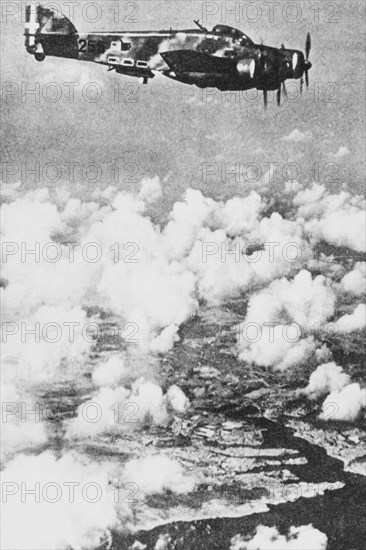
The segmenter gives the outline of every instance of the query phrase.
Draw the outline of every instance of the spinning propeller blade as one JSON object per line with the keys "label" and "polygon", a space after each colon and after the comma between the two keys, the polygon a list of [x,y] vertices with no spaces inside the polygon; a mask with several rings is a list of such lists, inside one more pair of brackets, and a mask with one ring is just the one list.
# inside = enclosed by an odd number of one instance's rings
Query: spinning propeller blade
{"label": "spinning propeller blade", "polygon": [[309,77],[308,72],[312,65],[309,60],[309,56],[311,48],[311,38],[310,33],[308,33],[306,38],[305,51],[305,63],[304,65],[305,79],[306,86],[308,89],[309,85]]}
{"label": "spinning propeller blade", "polygon": [[309,56],[311,48],[311,38],[310,33],[308,33],[306,39],[305,51],[306,57],[306,61],[308,61]]}

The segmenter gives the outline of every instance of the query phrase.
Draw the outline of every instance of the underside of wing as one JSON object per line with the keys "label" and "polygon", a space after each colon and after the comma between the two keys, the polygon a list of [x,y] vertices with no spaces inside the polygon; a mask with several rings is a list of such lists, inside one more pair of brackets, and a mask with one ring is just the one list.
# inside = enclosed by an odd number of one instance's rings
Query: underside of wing
{"label": "underside of wing", "polygon": [[188,73],[198,73],[215,74],[219,73],[224,74],[232,74],[235,72],[236,64],[232,59],[218,57],[204,53],[197,52],[193,50],[178,50],[174,51],[166,52],[160,54],[169,67],[177,74]]}

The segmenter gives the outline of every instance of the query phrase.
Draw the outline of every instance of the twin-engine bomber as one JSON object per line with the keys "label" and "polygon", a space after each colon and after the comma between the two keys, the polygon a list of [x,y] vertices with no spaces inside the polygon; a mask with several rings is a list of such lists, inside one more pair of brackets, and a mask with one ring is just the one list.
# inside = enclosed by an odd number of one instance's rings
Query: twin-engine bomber
{"label": "twin-engine bomber", "polygon": [[37,61],[42,61],[48,56],[52,56],[98,63],[104,65],[120,74],[140,78],[143,83],[154,77],[154,72],[159,72],[169,78],[202,88],[213,87],[223,91],[247,90],[255,88],[262,91],[266,107],[268,90],[277,90],[277,105],[281,104],[281,90],[286,95],[285,80],[290,79],[300,79],[300,90],[302,91],[304,79],[308,88],[309,82],[308,72],[312,65],[309,60],[311,41],[309,33],[306,38],[305,55],[301,50],[288,49],[282,44],[281,48],[277,48],[255,43],[241,31],[225,25],[216,25],[210,32],[195,20],[198,29],[157,31],[134,31],[82,33],[77,31],[71,21],[62,14],[33,3],[26,8],[25,42],[27,51],[34,56]]}

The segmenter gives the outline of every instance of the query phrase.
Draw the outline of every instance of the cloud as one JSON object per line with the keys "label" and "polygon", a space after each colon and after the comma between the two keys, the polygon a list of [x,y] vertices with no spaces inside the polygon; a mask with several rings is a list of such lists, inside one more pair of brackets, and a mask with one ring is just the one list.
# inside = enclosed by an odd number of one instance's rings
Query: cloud
{"label": "cloud", "polygon": [[[260,337],[255,343],[242,337],[239,341],[239,359],[251,363],[263,366],[271,366],[275,368],[284,369],[295,366],[304,362],[315,352],[316,347],[314,339],[310,337],[300,339],[296,337],[296,333],[291,335],[291,328],[283,325],[277,325],[272,327],[262,326],[259,330]],[[244,327],[241,332],[244,333]]]}
{"label": "cloud", "polygon": [[[161,355],[171,350],[179,339],[181,326],[204,305],[221,305],[226,299],[244,295],[248,298],[247,311],[243,310],[241,332],[236,351],[241,360],[283,369],[312,360],[323,363],[310,378],[307,392],[310,397],[336,392],[342,402],[351,379],[336,364],[325,364],[330,351],[317,340],[319,326],[336,315],[336,294],[345,291],[359,296],[365,276],[365,264],[360,262],[338,283],[344,271],[323,268],[327,275],[313,275],[314,244],[323,239],[358,249],[361,245],[360,200],[345,193],[331,196],[322,185],[303,190],[299,185],[288,187],[287,206],[276,213],[266,197],[253,192],[224,201],[216,201],[191,188],[172,208],[166,223],[154,223],[149,216],[149,205],[160,199],[162,192],[159,178],[145,179],[140,190],[134,194],[122,192],[114,186],[93,190],[89,200],[81,199],[75,191],[40,189],[22,194],[14,187],[2,208],[3,236],[7,242],[24,243],[29,251],[39,241],[41,251],[39,261],[23,260],[20,251],[9,254],[4,263],[4,319],[29,325],[55,323],[63,328],[61,338],[54,342],[47,341],[57,330],[56,325],[36,341],[30,337],[23,341],[20,330],[5,343],[2,361],[3,379],[8,387],[6,398],[31,404],[41,389],[42,395],[59,382],[91,384],[73,419],[65,420],[62,429],[69,448],[95,438],[114,436],[121,438],[127,433],[170,425],[176,415],[184,415],[191,404],[181,388],[175,385],[163,389],[155,379],[155,370]],[[96,545],[120,519],[119,514],[107,501],[107,519],[99,518],[91,532],[92,514],[79,522],[79,511],[70,519],[70,508],[60,508],[57,517],[49,510],[50,525],[56,532],[29,539],[37,548]],[[154,480],[151,476],[149,461],[132,463],[129,471],[137,479],[139,470],[145,491],[171,490],[188,491],[195,481],[185,475],[179,464],[160,457],[153,460]],[[15,454],[23,451],[39,453],[49,442],[52,427],[48,422],[22,424],[18,413],[8,420],[13,431],[5,433],[5,469]],[[94,352],[102,340],[89,340],[76,328],[73,340],[64,326],[73,322],[82,327],[92,321],[99,328],[110,322],[134,328],[135,345],[122,338],[118,350],[105,353],[97,360]],[[64,469],[75,470],[78,479],[87,479],[90,465],[87,460],[67,453],[59,459],[42,454],[31,458],[61,481]],[[362,305],[351,314],[338,320],[345,331],[359,325]],[[94,242],[102,252],[97,262],[87,262],[81,251]],[[62,252],[57,263],[44,258],[42,252],[49,243]],[[13,472],[21,482],[22,468],[34,467],[25,457],[18,455],[20,462]],[[241,338],[246,324],[254,324],[261,338]],[[77,242],[74,260],[70,261],[69,242]],[[356,404],[363,390],[354,387],[351,393]],[[21,535],[18,543],[10,541],[10,547],[25,547]],[[289,243],[298,256],[294,259],[287,254]],[[348,405],[344,417],[353,418],[355,413]],[[93,476],[101,475],[98,464],[93,464]],[[298,532],[285,544],[301,538]]]}
{"label": "cloud", "polygon": [[354,269],[346,274],[342,279],[341,284],[344,290],[358,296],[366,292],[366,262],[356,262]]}
{"label": "cloud", "polygon": [[309,271],[302,270],[291,280],[284,278],[274,281],[261,291],[254,294],[249,299],[246,317],[240,328],[238,340],[239,359],[265,366],[272,366],[283,369],[300,364],[316,352],[316,342],[310,331],[315,330],[329,317],[333,314],[335,305],[335,295],[323,276],[318,276],[313,279]]}
{"label": "cloud", "polygon": [[301,327],[309,331],[319,323],[323,322],[334,313],[335,301],[335,294],[324,276],[320,275],[313,278],[310,272],[302,269],[293,279],[282,278],[274,281],[261,291],[252,295],[249,301],[246,322],[254,322],[261,324],[270,322],[279,324],[296,323]]}
{"label": "cloud", "polygon": [[[159,425],[166,426],[171,418],[171,411],[184,412],[190,403],[180,388],[173,386],[164,394],[162,389],[157,383],[140,378],[133,382],[131,387],[119,386],[113,389],[104,386],[92,394],[89,400],[78,407],[76,418],[69,422],[67,428],[67,435],[70,439],[91,437],[101,434],[121,434],[125,432],[138,430],[151,425]],[[103,375],[102,382],[106,381]]]}
{"label": "cloud", "polygon": [[[96,548],[107,538],[111,528],[117,525],[118,521],[117,509],[113,499],[113,493],[109,489],[107,470],[97,463],[88,463],[86,459],[67,454],[58,460],[50,451],[37,456],[28,456],[20,455],[10,462],[2,473],[2,487],[15,487],[15,494],[7,496],[7,503],[2,504],[3,523],[2,538],[2,546],[10,550],[24,549],[55,550],[62,550],[66,548]],[[33,495],[24,496],[20,488],[22,483],[26,489],[38,490],[39,496]],[[22,529],[18,529],[21,523]]]}
{"label": "cloud", "polygon": [[192,476],[186,474],[182,466],[176,461],[163,454],[151,455],[147,457],[129,461],[124,470],[124,478],[129,480],[129,482],[136,483],[141,491],[145,493],[158,493],[167,490],[177,493],[186,494],[194,490],[196,483],[196,479]]}
{"label": "cloud", "polygon": [[162,197],[162,189],[160,181],[161,180],[157,177],[149,179],[150,178],[142,179],[141,188],[138,196],[139,200],[149,203],[154,202]]}
{"label": "cloud", "polygon": [[1,386],[1,429],[0,433],[1,439],[1,461],[2,463],[12,458],[15,453],[22,452],[30,449],[41,448],[48,440],[48,436],[45,424],[42,420],[41,412],[40,408],[29,395],[23,393],[19,393],[15,386],[3,382]]}
{"label": "cloud", "polygon": [[342,158],[350,154],[350,153],[349,149],[345,146],[340,146],[336,153],[335,153],[332,155],[336,158]]}
{"label": "cloud", "polygon": [[231,543],[230,550],[321,550],[326,550],[327,546],[327,536],[323,533],[310,525],[290,528],[288,535],[280,535],[276,527],[269,527],[261,525],[256,530],[256,534],[251,540],[241,535],[237,535],[231,539]]}
{"label": "cloud", "polygon": [[288,135],[281,138],[282,141],[290,141],[295,142],[295,143],[308,141],[312,139],[312,135],[310,131],[301,132],[300,130],[296,128],[289,134]]}
{"label": "cloud", "polygon": [[366,250],[366,228],[365,201],[363,197],[357,195],[353,196],[345,191],[338,194],[329,194],[324,185],[314,184],[310,188],[300,191],[294,198],[294,205],[298,207],[298,219],[303,218],[303,226],[305,234],[309,236],[313,241],[317,242],[324,240],[335,245],[347,247],[361,252]]}
{"label": "cloud", "polygon": [[333,360],[332,362],[324,363],[318,366],[316,370],[311,374],[308,385],[304,391],[312,398],[317,398],[317,397],[330,392],[339,391],[349,384],[351,380],[349,375],[343,372],[342,367],[338,366]]}
{"label": "cloud", "polygon": [[359,304],[354,310],[351,314],[346,314],[339,318],[336,322],[339,331],[343,333],[348,333],[354,331],[363,329],[366,325],[366,304]]}
{"label": "cloud", "polygon": [[64,376],[66,369],[60,370],[61,363],[66,364],[71,376],[77,365],[81,365],[91,350],[93,341],[90,336],[86,339],[84,329],[90,321],[83,309],[78,306],[72,307],[66,304],[65,306],[42,306],[32,315],[23,318],[21,322],[15,323],[11,322],[4,325],[8,333],[2,347],[2,373],[5,381],[18,384],[25,383],[29,387],[45,382],[56,381],[59,376]]}
{"label": "cloud", "polygon": [[111,356],[107,361],[106,361],[99,364],[93,371],[92,376],[93,383],[97,386],[102,387],[115,387],[123,383],[124,379],[129,379],[131,375],[129,367],[126,363],[126,357],[121,354]]}
{"label": "cloud", "polygon": [[322,408],[322,412],[318,418],[329,421],[347,421],[351,422],[355,421],[361,412],[366,406],[366,389],[362,389],[358,383],[353,383],[346,386],[339,391],[334,391],[328,395],[323,404]]}

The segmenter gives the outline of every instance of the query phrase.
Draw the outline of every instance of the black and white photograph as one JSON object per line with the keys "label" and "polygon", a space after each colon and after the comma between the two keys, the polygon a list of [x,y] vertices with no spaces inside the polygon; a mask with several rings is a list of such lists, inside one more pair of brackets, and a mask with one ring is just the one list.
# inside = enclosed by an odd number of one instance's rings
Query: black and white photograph
{"label": "black and white photograph", "polygon": [[1,0],[1,127],[1,468],[1,550],[364,550],[366,546],[366,206],[365,190],[366,4],[363,0],[56,0]]}

